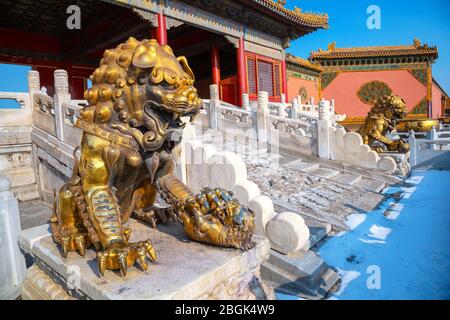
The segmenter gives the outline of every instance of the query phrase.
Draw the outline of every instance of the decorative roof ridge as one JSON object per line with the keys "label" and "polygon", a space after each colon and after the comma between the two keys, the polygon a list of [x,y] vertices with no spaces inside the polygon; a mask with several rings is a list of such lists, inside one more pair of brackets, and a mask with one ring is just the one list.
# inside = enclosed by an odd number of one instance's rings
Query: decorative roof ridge
{"label": "decorative roof ridge", "polygon": [[272,0],[239,0],[242,2],[255,6],[255,5],[266,9],[271,11],[276,14],[293,22],[305,26],[315,28],[328,28],[328,13],[304,12],[296,6],[293,11],[284,7],[285,1],[280,1],[276,2]]}
{"label": "decorative roof ridge", "polygon": [[381,55],[385,55],[391,53],[395,53],[395,55],[420,54],[428,54],[437,55],[438,51],[436,46],[429,46],[426,44],[422,44],[419,39],[415,39],[412,45],[396,45],[374,46],[351,47],[343,48],[337,48],[335,42],[329,43],[327,50],[318,49],[317,51],[311,51],[309,60],[313,60],[317,58],[332,58],[359,57],[363,57],[365,52],[366,53],[371,56],[377,53]]}

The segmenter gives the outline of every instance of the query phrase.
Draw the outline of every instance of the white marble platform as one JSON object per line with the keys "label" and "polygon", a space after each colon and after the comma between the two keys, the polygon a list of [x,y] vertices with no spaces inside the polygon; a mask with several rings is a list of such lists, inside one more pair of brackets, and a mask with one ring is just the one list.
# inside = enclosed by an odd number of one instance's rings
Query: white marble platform
{"label": "white marble platform", "polygon": [[[134,242],[147,239],[151,239],[156,250],[158,260],[154,263],[150,263],[147,271],[141,270],[138,264],[129,268],[126,278],[122,278],[118,272],[107,271],[102,279],[98,273],[94,249],[87,250],[85,257],[81,257],[77,252],[70,252],[67,259],[63,258],[45,226],[40,226],[22,231],[19,241],[22,250],[31,254],[36,260],[35,265],[29,269],[24,284],[23,299],[67,299],[71,298],[84,299],[274,299],[273,290],[262,282],[260,275],[260,265],[269,258],[270,244],[266,238],[255,236],[256,247],[251,250],[244,252],[240,250],[213,246],[190,241],[179,224],[161,225],[154,229],[134,220],[130,220],[129,225],[133,230],[130,241]],[[74,283],[77,288],[69,290]]]}

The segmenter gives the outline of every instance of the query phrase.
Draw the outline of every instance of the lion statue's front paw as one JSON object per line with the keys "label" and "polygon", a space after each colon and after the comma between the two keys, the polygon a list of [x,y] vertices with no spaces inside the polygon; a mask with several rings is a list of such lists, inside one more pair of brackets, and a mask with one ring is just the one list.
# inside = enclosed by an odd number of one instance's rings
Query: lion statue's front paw
{"label": "lion statue's front paw", "polygon": [[204,188],[200,194],[190,197],[178,204],[177,208],[177,212],[189,237],[196,241],[214,244],[219,246],[232,247],[245,250],[251,249],[255,245],[252,241],[252,237],[254,229],[254,214],[250,211],[240,205],[238,201],[232,197],[232,193],[219,188]]}
{"label": "lion statue's front paw", "polygon": [[148,266],[146,259],[148,255],[151,261],[156,261],[156,254],[154,249],[150,240],[147,240],[135,243],[123,243],[116,246],[112,246],[106,250],[97,252],[97,260],[100,273],[103,277],[106,269],[115,270],[120,270],[121,276],[126,277],[128,267],[134,265],[138,259],[144,271],[147,270]]}

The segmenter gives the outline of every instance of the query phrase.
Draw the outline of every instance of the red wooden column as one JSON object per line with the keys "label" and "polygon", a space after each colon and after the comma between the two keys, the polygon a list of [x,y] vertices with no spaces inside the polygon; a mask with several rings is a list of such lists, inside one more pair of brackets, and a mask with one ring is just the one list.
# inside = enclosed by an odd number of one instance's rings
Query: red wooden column
{"label": "red wooden column", "polygon": [[237,76],[238,80],[237,91],[237,97],[238,105],[242,107],[242,94],[247,92],[246,77],[245,57],[244,50],[244,40],[242,36],[240,39],[239,37],[239,46],[237,49]]}
{"label": "red wooden column", "polygon": [[211,55],[212,75],[212,83],[218,85],[220,84],[220,65],[219,54],[219,50],[217,47],[213,46],[211,49]]}
{"label": "red wooden column", "polygon": [[161,13],[158,13],[157,16],[158,26],[156,32],[156,36],[157,40],[160,45],[166,45],[167,43],[167,35],[166,24],[166,20],[165,16]]}
{"label": "red wooden column", "polygon": [[289,101],[288,100],[288,96],[287,79],[286,64],[286,60],[284,59],[283,58],[281,67],[282,71],[282,92],[285,96],[285,102]]}

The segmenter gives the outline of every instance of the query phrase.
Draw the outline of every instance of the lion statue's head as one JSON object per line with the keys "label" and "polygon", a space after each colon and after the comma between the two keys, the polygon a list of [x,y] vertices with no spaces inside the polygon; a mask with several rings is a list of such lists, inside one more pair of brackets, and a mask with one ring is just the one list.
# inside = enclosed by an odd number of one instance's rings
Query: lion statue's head
{"label": "lion statue's head", "polygon": [[85,92],[85,99],[89,101],[89,106],[80,111],[81,118],[86,121],[91,122],[132,135],[143,148],[150,151],[159,149],[165,142],[178,139],[181,135],[182,123],[179,117],[186,116],[194,117],[201,107],[202,103],[194,86],[195,77],[185,57],[175,57],[171,48],[166,45],[160,46],[155,39],[139,41],[131,37],[124,43],[105,51],[99,66],[91,76],[92,87]]}
{"label": "lion statue's head", "polygon": [[407,115],[407,109],[405,101],[399,95],[385,95],[379,99],[374,101],[374,105],[370,112],[369,111],[369,116],[379,114],[383,114],[384,117],[391,120],[391,122],[395,123],[399,120],[403,118]]}

